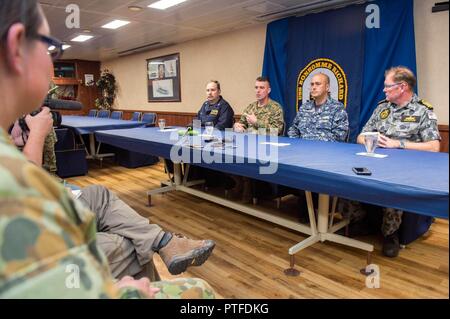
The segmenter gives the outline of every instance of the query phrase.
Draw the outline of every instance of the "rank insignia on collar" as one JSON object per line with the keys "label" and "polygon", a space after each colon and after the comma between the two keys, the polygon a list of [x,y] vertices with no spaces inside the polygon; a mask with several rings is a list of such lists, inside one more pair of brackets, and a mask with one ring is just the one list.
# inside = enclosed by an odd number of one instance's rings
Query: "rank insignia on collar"
{"label": "rank insignia on collar", "polygon": [[381,120],[385,120],[390,114],[391,110],[390,112],[390,109],[387,109],[383,110],[380,114],[380,118]]}

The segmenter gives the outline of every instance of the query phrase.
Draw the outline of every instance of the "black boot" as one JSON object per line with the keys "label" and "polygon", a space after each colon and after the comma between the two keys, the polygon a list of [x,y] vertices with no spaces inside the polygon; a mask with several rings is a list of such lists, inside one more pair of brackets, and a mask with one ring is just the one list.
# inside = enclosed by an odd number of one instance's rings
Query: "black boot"
{"label": "black boot", "polygon": [[399,232],[394,232],[394,233],[385,237],[383,243],[383,253],[385,256],[393,258],[398,256],[400,248],[398,233]]}

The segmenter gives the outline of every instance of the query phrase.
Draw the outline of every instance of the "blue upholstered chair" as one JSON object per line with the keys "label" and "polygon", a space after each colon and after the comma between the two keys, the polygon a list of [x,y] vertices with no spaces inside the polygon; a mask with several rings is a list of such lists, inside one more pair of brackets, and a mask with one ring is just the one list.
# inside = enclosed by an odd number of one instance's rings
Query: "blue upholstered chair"
{"label": "blue upholstered chair", "polygon": [[122,119],[123,112],[121,111],[113,111],[111,114],[111,119],[118,119],[118,120]]}
{"label": "blue upholstered chair", "polygon": [[97,111],[96,109],[92,109],[90,110],[89,111],[89,112],[87,116],[92,117],[96,117],[97,115]]}
{"label": "blue upholstered chair", "polygon": [[97,117],[102,118],[109,118],[110,116],[110,111],[108,110],[100,110],[98,113]]}
{"label": "blue upholstered chair", "polygon": [[139,112],[134,112],[132,116],[131,121],[139,121],[141,117],[141,114],[143,113]]}
{"label": "blue upholstered chair", "polygon": [[142,122],[153,124],[157,123],[156,122],[156,114],[154,113],[144,113],[142,117]]}

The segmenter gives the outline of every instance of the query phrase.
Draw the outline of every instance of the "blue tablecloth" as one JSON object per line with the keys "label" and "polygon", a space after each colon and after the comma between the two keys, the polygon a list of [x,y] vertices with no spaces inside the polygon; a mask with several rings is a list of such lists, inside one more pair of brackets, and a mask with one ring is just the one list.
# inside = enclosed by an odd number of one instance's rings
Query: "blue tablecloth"
{"label": "blue tablecloth", "polygon": [[68,127],[75,129],[78,134],[89,134],[94,132],[98,130],[103,130],[120,129],[133,128],[145,125],[146,124],[141,122],[135,121],[121,120],[106,118],[102,118],[82,116],[77,116],[63,115],[62,120],[61,126]]}
{"label": "blue tablecloth", "polygon": [[[275,147],[279,154],[270,161],[278,166],[275,174],[260,174],[260,167],[268,167],[258,161],[266,158],[258,154],[258,150],[268,151],[269,146],[260,143],[270,141],[268,136],[246,136],[246,138],[256,139],[257,150],[249,151],[246,145],[237,144],[237,148],[214,149],[216,153],[231,155],[234,163],[207,163],[203,161],[197,165],[288,186],[342,197],[387,207],[391,207],[430,216],[448,218],[449,186],[449,154],[392,149],[377,149],[377,153],[389,155],[386,159],[357,156],[356,153],[364,151],[364,146],[355,144],[311,141],[281,137],[277,142],[291,144],[284,147]],[[99,141],[123,148],[147,154],[169,158],[172,147],[177,143],[177,132],[161,132],[156,128],[137,128],[133,129],[102,131],[95,133]],[[372,172],[372,176],[358,176],[353,173],[352,167],[366,167]],[[183,147],[194,157],[203,157],[207,151],[203,149],[194,149]],[[240,161],[245,163],[235,163]]]}

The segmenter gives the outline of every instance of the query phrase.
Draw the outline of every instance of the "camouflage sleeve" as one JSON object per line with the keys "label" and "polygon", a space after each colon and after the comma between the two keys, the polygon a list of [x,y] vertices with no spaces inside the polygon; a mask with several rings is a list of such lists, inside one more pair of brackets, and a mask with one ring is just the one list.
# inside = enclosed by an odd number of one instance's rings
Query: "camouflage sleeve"
{"label": "camouflage sleeve", "polygon": [[349,125],[347,112],[346,111],[342,106],[340,106],[333,119],[333,123],[332,132],[335,141],[345,142],[348,134]]}
{"label": "camouflage sleeve", "polygon": [[155,299],[214,299],[215,295],[214,290],[210,287],[208,283],[201,279],[195,278],[179,278],[169,281],[152,282],[151,286],[156,288],[160,288],[160,291],[155,294]]}
{"label": "camouflage sleeve", "polygon": [[422,139],[423,142],[426,142],[436,140],[441,140],[441,136],[440,135],[437,121],[437,117],[433,111],[429,109],[427,109],[422,117],[420,125],[420,135]]}
{"label": "camouflage sleeve", "polygon": [[296,116],[291,127],[289,128],[288,132],[288,136],[292,138],[300,138],[301,136],[301,135],[298,129],[298,125],[300,120],[300,112],[301,111],[297,112]]}
{"label": "camouflage sleeve", "polygon": [[44,143],[43,154],[43,160],[42,165],[44,169],[51,173],[55,173],[57,171],[57,167],[55,149],[55,145],[57,141],[57,137],[54,129],[53,127],[51,131],[46,138]]}
{"label": "camouflage sleeve", "polygon": [[371,116],[367,123],[366,123],[361,132],[361,133],[370,132],[375,132],[377,131],[376,124],[378,121],[378,115],[380,108],[380,106],[378,106],[374,111]]}
{"label": "camouflage sleeve", "polygon": [[239,121],[239,123],[243,125],[247,130],[248,127],[248,123],[246,118],[246,114],[250,114],[251,113],[252,103],[245,108]]}
{"label": "camouflage sleeve", "polygon": [[118,292],[112,280],[106,259],[96,246],[95,216],[78,201],[74,201],[66,190],[42,169],[31,163],[12,145],[0,145],[0,205],[2,213],[0,215],[0,298],[118,298]]}
{"label": "camouflage sleeve", "polygon": [[266,133],[271,134],[272,131],[278,132],[275,134],[279,135],[283,134],[284,123],[283,112],[279,104],[274,104],[271,108],[270,112],[266,118],[257,121],[256,126],[258,128],[266,128]]}

